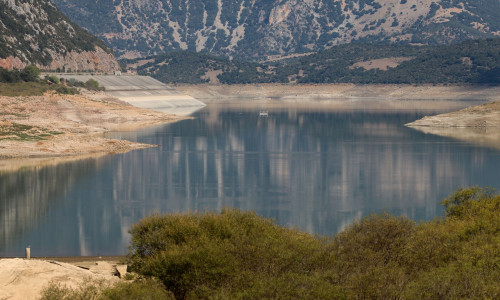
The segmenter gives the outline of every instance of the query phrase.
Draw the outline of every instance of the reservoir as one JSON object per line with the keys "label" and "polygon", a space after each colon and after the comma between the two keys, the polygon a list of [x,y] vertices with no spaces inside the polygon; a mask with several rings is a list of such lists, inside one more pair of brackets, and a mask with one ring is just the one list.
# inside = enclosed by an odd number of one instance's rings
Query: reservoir
{"label": "reservoir", "polygon": [[139,219],[154,213],[176,213],[200,211],[217,211],[225,207],[255,211],[258,215],[273,218],[278,224],[321,235],[333,235],[355,221],[370,214],[383,212],[408,217],[418,222],[443,216],[442,200],[458,188],[475,185],[499,188],[500,150],[424,133],[403,125],[427,115],[456,110],[457,106],[428,109],[418,106],[406,109],[353,107],[334,108],[323,105],[279,105],[215,102],[192,114],[192,119],[132,132],[111,132],[108,136],[157,145],[158,147],[43,167],[25,168],[15,172],[0,172],[0,256],[23,256],[25,248],[30,245],[32,256],[125,255],[130,239],[128,231]]}

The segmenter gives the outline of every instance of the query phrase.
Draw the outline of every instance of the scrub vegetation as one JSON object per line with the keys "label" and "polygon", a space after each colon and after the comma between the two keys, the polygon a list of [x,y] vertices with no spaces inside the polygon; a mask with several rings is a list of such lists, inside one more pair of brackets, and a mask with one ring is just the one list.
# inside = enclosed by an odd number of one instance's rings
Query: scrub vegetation
{"label": "scrub vegetation", "polygon": [[44,128],[15,123],[0,123],[0,141],[4,140],[27,141],[37,141],[44,140],[51,136],[62,134],[62,132],[55,131],[51,131]]}
{"label": "scrub vegetation", "polygon": [[71,94],[69,95],[79,94],[78,87],[84,88],[88,90],[99,91],[105,90],[104,88],[99,86],[98,82],[90,78],[87,82],[80,82],[73,79],[65,80],[54,75],[46,76],[42,79],[39,78],[40,74],[40,71],[36,66],[30,65],[21,70],[7,70],[3,68],[0,68],[0,95],[13,97],[18,96],[38,96],[42,95],[46,92],[52,91],[59,94]]}
{"label": "scrub vegetation", "polygon": [[[500,276],[500,196],[487,189],[474,187],[459,190],[443,201],[446,211],[444,218],[418,224],[404,217],[397,217],[385,214],[370,216],[356,222],[334,237],[321,237],[275,225],[272,220],[262,218],[253,213],[227,209],[219,213],[196,213],[152,216],[142,220],[131,229],[132,238],[128,266],[142,278],[158,280],[163,286],[157,290],[166,299],[365,299],[498,299],[500,295],[498,280]],[[145,279],[141,279],[106,289],[98,293],[94,299],[114,299],[110,293],[118,293],[124,299],[135,299],[132,291],[141,290]],[[154,288],[158,288],[160,283],[155,283]]]}

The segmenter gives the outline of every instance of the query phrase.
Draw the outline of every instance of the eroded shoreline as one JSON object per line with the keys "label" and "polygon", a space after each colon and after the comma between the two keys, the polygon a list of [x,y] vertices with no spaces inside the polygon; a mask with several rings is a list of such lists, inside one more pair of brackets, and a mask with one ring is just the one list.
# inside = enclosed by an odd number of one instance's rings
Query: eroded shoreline
{"label": "eroded shoreline", "polygon": [[104,137],[104,133],[114,130],[135,130],[146,127],[178,121],[187,118],[180,116],[167,114],[135,107],[120,101],[102,92],[94,93],[87,92],[82,95],[67,95],[47,94],[43,96],[19,97],[10,97],[0,96],[1,115],[0,120],[0,170],[12,170],[22,166],[29,165],[51,164],[56,161],[72,160],[90,157],[95,157],[112,153],[120,153],[155,146],[123,140],[109,139]]}
{"label": "eroded shoreline", "polygon": [[202,84],[195,85],[179,84],[174,86],[177,91],[203,101],[209,100],[214,101],[229,100],[237,98],[243,100],[278,100],[286,102],[313,102],[326,103],[337,100],[357,100],[361,99],[370,100],[396,100],[400,101],[411,100],[427,100],[431,101],[440,100],[477,100],[492,101],[500,99],[500,86],[430,85],[386,84],[372,84],[360,85],[344,83],[340,84],[259,84],[218,85]]}
{"label": "eroded shoreline", "polygon": [[432,134],[451,138],[470,143],[483,145],[497,149],[500,149],[500,100],[448,113],[425,117],[405,125],[428,134]]}

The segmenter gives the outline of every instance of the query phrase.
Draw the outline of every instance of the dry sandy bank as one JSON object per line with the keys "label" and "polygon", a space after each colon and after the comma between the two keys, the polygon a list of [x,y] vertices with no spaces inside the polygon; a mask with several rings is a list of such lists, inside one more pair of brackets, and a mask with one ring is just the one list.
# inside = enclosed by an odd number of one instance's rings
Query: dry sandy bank
{"label": "dry sandy bank", "polygon": [[225,100],[238,98],[239,99],[268,99],[281,100],[289,102],[300,101],[327,101],[333,99],[374,98],[401,100],[467,100],[472,99],[489,101],[496,100],[500,97],[500,87],[480,86],[444,86],[422,85],[417,86],[401,84],[377,85],[333,84],[296,84],[292,85],[282,84],[221,85],[215,85],[202,84],[198,85],[176,85],[175,89],[180,92],[200,100]]}
{"label": "dry sandy bank", "polygon": [[75,96],[50,94],[42,96],[24,97],[10,97],[0,96],[0,169],[7,170],[23,165],[56,163],[61,160],[82,158],[110,153],[117,153],[153,146],[121,140],[105,139],[102,134],[111,130],[133,130],[138,128],[176,121],[185,118],[178,116],[165,114],[135,107],[117,100],[102,92]]}
{"label": "dry sandy bank", "polygon": [[449,113],[426,117],[406,125],[426,133],[449,137],[468,142],[474,143],[478,143],[498,149],[500,149],[500,101],[496,101],[481,105],[467,108],[457,111]]}
{"label": "dry sandy bank", "polygon": [[[67,263],[58,261],[33,259],[29,260],[18,258],[6,258],[0,260],[0,299],[18,300],[33,299],[37,299],[40,297],[42,290],[52,282],[72,288],[78,288],[84,281],[95,280],[104,281],[111,284],[120,280],[118,277],[112,274],[117,272],[117,262],[97,260],[80,263]],[[119,265],[118,269],[123,269]],[[80,268],[76,265],[82,265]]]}

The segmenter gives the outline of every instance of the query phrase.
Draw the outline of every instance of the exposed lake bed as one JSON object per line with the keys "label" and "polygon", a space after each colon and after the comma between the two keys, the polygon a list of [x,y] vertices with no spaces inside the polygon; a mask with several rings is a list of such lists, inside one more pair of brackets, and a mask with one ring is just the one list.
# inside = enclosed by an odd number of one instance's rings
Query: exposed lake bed
{"label": "exposed lake bed", "polygon": [[110,153],[118,153],[153,146],[142,144],[136,144],[123,140],[112,140],[106,139],[102,136],[106,131],[119,129],[130,130],[185,119],[185,117],[170,115],[144,109],[137,108],[117,100],[104,93],[86,93],[80,96],[49,94],[42,96],[20,97],[0,97],[0,103],[2,107],[2,117],[0,121],[0,163],[0,170],[14,170],[23,166],[32,166],[55,163],[61,161],[97,156]]}

